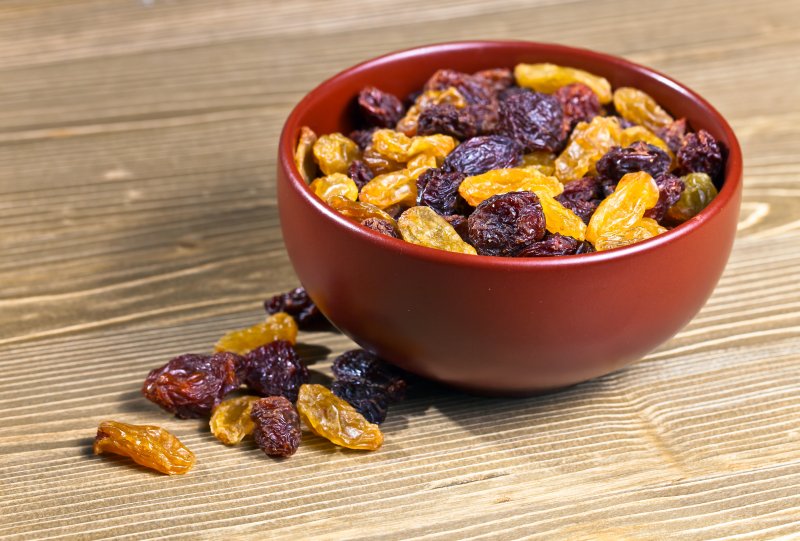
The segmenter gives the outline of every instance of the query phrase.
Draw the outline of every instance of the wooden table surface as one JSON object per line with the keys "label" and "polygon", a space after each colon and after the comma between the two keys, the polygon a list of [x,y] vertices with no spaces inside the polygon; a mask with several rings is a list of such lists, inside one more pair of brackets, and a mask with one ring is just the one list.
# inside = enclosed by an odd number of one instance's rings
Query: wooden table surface
{"label": "wooden table surface", "polygon": [[[700,2],[499,0],[313,1],[213,0],[9,0],[0,4],[0,532],[1,538],[375,538],[732,539],[800,538],[800,129],[800,4],[797,0]],[[344,452],[311,435],[289,461],[268,460],[251,442],[231,449],[215,441],[202,420],[177,421],[138,394],[146,371],[185,351],[206,351],[224,331],[262,319],[261,299],[297,285],[280,237],[275,196],[276,145],[280,128],[291,107],[318,82],[361,59],[417,44],[467,38],[515,38],[564,43],[616,54],[664,71],[703,94],[730,120],[745,150],[745,187],[739,234],[726,272],[706,307],[678,336],[629,368],[556,394],[526,399],[484,399],[433,386],[392,410],[385,425],[386,445],[377,453]],[[98,421],[108,419],[164,425],[196,452],[199,462],[189,475],[171,478],[140,469],[126,459],[92,456],[91,443]],[[330,358],[353,345],[338,333],[302,334],[301,350],[317,372],[328,373]]]}

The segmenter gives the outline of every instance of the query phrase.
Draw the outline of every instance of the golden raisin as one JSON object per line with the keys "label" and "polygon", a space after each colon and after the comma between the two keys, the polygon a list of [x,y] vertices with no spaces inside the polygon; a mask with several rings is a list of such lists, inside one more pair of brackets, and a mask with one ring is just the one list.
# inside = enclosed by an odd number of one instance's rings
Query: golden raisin
{"label": "golden raisin", "polygon": [[621,117],[631,122],[645,127],[653,131],[668,127],[674,120],[667,112],[663,110],[653,98],[641,90],[630,87],[621,87],[616,89],[613,95],[614,107]]}
{"label": "golden raisin", "polygon": [[337,195],[345,197],[353,201],[357,200],[358,194],[358,188],[354,181],[349,177],[340,173],[333,174],[315,179],[310,185],[311,190],[325,202],[330,198]]}
{"label": "golden raisin", "polygon": [[396,204],[402,204],[406,206],[413,205],[416,199],[417,192],[415,180],[411,178],[407,169],[396,171],[376,176],[362,187],[359,197],[359,201],[384,209]]}
{"label": "golden raisin", "polygon": [[404,168],[404,164],[387,158],[382,155],[370,145],[365,150],[362,156],[362,160],[374,175],[378,175],[402,169]]}
{"label": "golden raisin", "polygon": [[442,160],[455,148],[457,143],[455,139],[449,136],[439,134],[409,137],[398,131],[385,129],[376,131],[373,135],[372,148],[385,158],[395,162],[406,163],[415,156],[422,153]]}
{"label": "golden raisin", "polygon": [[260,346],[276,340],[285,340],[294,344],[296,340],[298,329],[296,322],[291,316],[283,312],[279,312],[269,316],[266,320],[251,327],[226,333],[215,345],[215,351],[226,351],[243,355]]}
{"label": "golden raisin", "polygon": [[193,466],[196,459],[194,454],[181,443],[179,439],[161,427],[149,425],[135,425],[114,421],[102,421],[99,426],[93,446],[94,454],[100,454],[106,452],[127,456],[134,460],[138,464],[170,475],[187,473]]}
{"label": "golden raisin", "polygon": [[493,195],[519,191],[531,191],[540,194],[548,194],[554,197],[560,194],[563,190],[563,186],[556,178],[542,174],[538,170],[525,168],[506,168],[491,170],[483,174],[466,177],[459,186],[458,193],[472,206],[476,206]]}
{"label": "golden raisin", "polygon": [[639,242],[653,237],[666,231],[666,228],[660,226],[655,220],[648,218],[642,218],[629,228],[615,232],[609,232],[602,234],[596,239],[595,248],[598,251],[602,251],[620,247]]}
{"label": "golden raisin", "polygon": [[396,221],[391,216],[376,206],[372,204],[359,201],[353,201],[341,196],[334,196],[328,200],[328,204],[333,208],[349,219],[359,223],[370,218],[378,218],[389,222],[394,225]]}
{"label": "golden raisin", "polygon": [[586,239],[594,245],[596,249],[601,250],[596,244],[598,237],[612,235],[621,235],[643,218],[645,211],[655,206],[659,197],[659,190],[657,184],[650,175],[644,172],[635,172],[624,175],[612,194],[602,201],[591,218],[586,231]]}
{"label": "golden raisin", "polygon": [[667,210],[667,216],[672,222],[681,223],[695,216],[707,206],[718,194],[717,190],[708,174],[704,173],[690,173],[682,178],[685,188],[677,202]]}
{"label": "golden raisin", "polygon": [[551,233],[572,237],[580,241],[585,240],[586,225],[573,211],[565,207],[550,194],[543,192],[539,192],[532,190],[537,194],[545,217],[545,228]]}
{"label": "golden raisin", "polygon": [[580,122],[576,125],[564,150],[555,161],[555,169],[556,177],[562,182],[580,179],[587,173],[593,173],[596,162],[614,146],[620,146],[621,131],[617,118],[597,116],[590,123]]}
{"label": "golden raisin", "polygon": [[477,254],[475,248],[463,241],[452,225],[428,206],[416,206],[405,211],[398,220],[397,225],[403,240],[414,244],[442,250],[473,255]]}
{"label": "golden raisin", "polygon": [[250,414],[253,405],[261,397],[253,396],[241,396],[225,400],[216,407],[210,419],[210,430],[217,439],[228,445],[234,445],[240,443],[248,435],[252,434],[254,427]]}
{"label": "golden raisin", "polygon": [[556,155],[547,151],[536,151],[523,155],[521,167],[534,169],[545,175],[552,176],[555,172],[555,163]]}
{"label": "golden raisin", "polygon": [[324,386],[315,384],[304,384],[300,388],[296,406],[301,418],[308,428],[316,434],[331,441],[335,444],[346,448],[364,450],[376,450],[383,444],[383,435],[378,426],[369,422],[348,403],[335,395]]}
{"label": "golden raisin", "polygon": [[306,182],[310,182],[316,176],[317,168],[313,155],[313,146],[317,140],[317,136],[313,130],[306,126],[301,127],[297,145],[295,150],[294,157],[296,167]]}
{"label": "golden raisin", "polygon": [[575,68],[546,63],[537,64],[518,64],[514,70],[514,75],[519,86],[527,87],[536,91],[550,94],[555,92],[561,87],[575,83],[582,83],[591,89],[597,96],[601,104],[609,103],[612,99],[611,84],[603,77]]}
{"label": "golden raisin", "polygon": [[336,173],[346,174],[351,163],[360,157],[361,153],[357,144],[339,132],[320,136],[313,146],[313,154],[321,170],[324,175],[330,175]]}

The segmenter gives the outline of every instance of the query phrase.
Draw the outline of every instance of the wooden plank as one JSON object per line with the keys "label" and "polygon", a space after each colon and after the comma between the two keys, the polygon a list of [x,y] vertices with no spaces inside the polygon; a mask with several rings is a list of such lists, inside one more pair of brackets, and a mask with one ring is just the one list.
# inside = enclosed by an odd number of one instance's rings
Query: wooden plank
{"label": "wooden plank", "polygon": [[[797,179],[800,111],[797,100],[800,4],[792,0],[766,2],[547,1],[336,2],[188,1],[42,0],[4,3],[0,10],[0,369],[0,538],[357,538],[761,539],[800,536],[800,386],[796,375],[800,352],[800,229]],[[739,234],[727,271],[705,309],[678,335],[639,362],[623,370],[559,393],[523,399],[484,399],[428,384],[393,409],[385,425],[387,444],[374,455],[342,451],[309,434],[290,461],[267,460],[251,442],[231,449],[216,442],[201,422],[172,419],[138,395],[146,371],[179,353],[207,351],[221,333],[261,319],[260,300],[297,284],[281,242],[274,191],[276,136],[293,103],[322,79],[364,58],[416,44],[479,37],[555,41],[619,54],[662,70],[701,92],[730,119],[745,149],[745,187]],[[127,460],[90,455],[95,425],[104,418],[164,425],[198,454],[198,467],[182,479],[145,472]],[[302,334],[300,349],[320,382],[330,377],[330,360],[354,344],[334,331]]]}

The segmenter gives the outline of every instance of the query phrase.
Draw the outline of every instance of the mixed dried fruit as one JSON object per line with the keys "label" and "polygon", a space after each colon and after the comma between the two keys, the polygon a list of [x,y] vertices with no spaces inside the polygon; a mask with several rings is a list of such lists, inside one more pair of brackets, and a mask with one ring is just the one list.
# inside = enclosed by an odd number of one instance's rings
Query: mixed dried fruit
{"label": "mixed dried fruit", "polygon": [[[626,86],[613,89],[605,78],[578,68],[541,63],[467,73],[442,68],[432,75],[407,109],[400,98],[375,86],[365,87],[356,98],[360,117],[350,139],[339,132],[318,137],[307,126],[300,131],[296,153],[298,167],[314,193],[343,215],[378,233],[436,249],[462,253],[514,257],[538,257],[587,253],[621,246],[649,238],[694,217],[715,196],[724,168],[724,148],[707,130],[691,131],[685,118],[675,118],[643,90]],[[639,172],[648,174],[658,188],[658,200],[627,230],[585,237],[585,230],[604,201],[613,195],[624,175]],[[690,174],[707,174],[713,189],[692,187],[692,196],[681,197]],[[322,174],[309,180],[308,171],[316,169]],[[306,163],[312,153],[316,163]]]}

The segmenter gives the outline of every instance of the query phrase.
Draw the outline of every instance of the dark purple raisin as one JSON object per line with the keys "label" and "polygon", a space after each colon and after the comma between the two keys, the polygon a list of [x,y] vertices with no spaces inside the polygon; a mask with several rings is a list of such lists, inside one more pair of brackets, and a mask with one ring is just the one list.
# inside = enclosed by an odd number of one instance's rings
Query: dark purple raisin
{"label": "dark purple raisin", "polygon": [[298,287],[288,292],[274,296],[264,302],[264,307],[268,314],[274,314],[278,312],[285,312],[292,316],[296,321],[300,329],[313,329],[323,325],[327,324],[327,321],[311,299],[303,287]]}
{"label": "dark purple raisin", "polygon": [[385,420],[389,403],[389,399],[385,388],[367,383],[362,380],[335,380],[331,385],[331,391],[337,396],[346,401],[365,417],[366,420],[372,423],[379,424]]}
{"label": "dark purple raisin", "polygon": [[468,106],[460,109],[451,104],[440,104],[430,106],[424,109],[419,116],[417,130],[417,135],[427,135],[438,134],[448,135],[462,140],[476,136],[478,132],[477,120]]}
{"label": "dark purple raisin", "polygon": [[453,215],[448,215],[442,216],[455,230],[459,235],[465,242],[469,243],[468,220],[466,216],[457,214]]}
{"label": "dark purple raisin", "polygon": [[559,88],[554,94],[561,103],[563,111],[563,128],[567,136],[579,121],[588,122],[600,113],[601,108],[599,100],[596,94],[586,85],[579,83],[574,83]]}
{"label": "dark purple raisin", "polygon": [[592,244],[587,241],[583,241],[578,247],[575,253],[577,255],[581,254],[592,253],[596,251]]}
{"label": "dark purple raisin", "polygon": [[665,151],[653,145],[640,141],[638,141],[627,147],[612,147],[596,164],[597,171],[602,177],[618,181],[626,174],[634,172],[644,171],[654,178],[669,171],[671,164],[671,158]]}
{"label": "dark purple raisin", "polygon": [[556,96],[528,91],[513,94],[501,102],[499,110],[499,131],[512,139],[526,152],[531,152],[536,150],[557,151],[562,147],[566,139],[566,135],[563,130],[563,110],[560,102]]}
{"label": "dark purple raisin", "polygon": [[516,257],[545,257],[569,255],[574,254],[578,249],[580,242],[575,238],[558,234],[551,234],[547,233],[543,239],[526,245],[521,251],[516,254]]}
{"label": "dark purple raisin", "polygon": [[346,351],[334,360],[332,366],[333,375],[337,380],[350,381],[358,381],[381,387],[385,389],[390,400],[395,401],[404,399],[408,375],[400,369],[390,365],[375,355],[361,349]]}
{"label": "dark purple raisin", "polygon": [[503,90],[498,94],[498,98],[500,102],[506,101],[506,100],[515,95],[530,92],[530,89],[513,85]]}
{"label": "dark purple raisin", "polygon": [[598,177],[599,182],[603,191],[603,198],[610,196],[615,190],[618,183],[618,181],[616,180],[604,177]]}
{"label": "dark purple raisin", "polygon": [[417,180],[416,184],[418,193],[417,204],[430,207],[441,215],[450,215],[458,212],[467,205],[458,194],[458,189],[465,176],[462,172],[449,172],[436,168],[431,168],[424,172]]}
{"label": "dark purple raisin", "polygon": [[375,87],[370,86],[362,89],[358,97],[358,103],[362,117],[369,125],[375,126],[381,128],[393,128],[404,115],[404,108],[401,100],[394,95],[390,93],[382,91]]}
{"label": "dark purple raisin", "polygon": [[592,216],[602,200],[598,199],[587,201],[576,199],[560,199],[559,197],[555,198],[566,208],[570,210],[580,218],[584,223],[588,225]]}
{"label": "dark purple raisin", "polygon": [[532,192],[511,192],[493,196],[480,203],[468,219],[468,230],[471,243],[480,255],[513,256],[530,244],[541,239],[545,232],[545,218],[538,197]]}
{"label": "dark purple raisin", "polygon": [[495,93],[499,93],[512,86],[515,81],[513,73],[510,69],[504,68],[496,68],[479,71],[473,74],[473,78],[479,78],[487,81]]}
{"label": "dark purple raisin", "polygon": [[494,169],[514,167],[519,164],[522,158],[522,152],[512,139],[501,135],[490,135],[488,136],[480,136],[469,139],[458,146],[445,158],[442,169],[449,172],[460,172],[467,176],[481,174]]}
{"label": "dark purple raisin", "polygon": [[721,146],[710,133],[704,130],[699,130],[698,132],[686,134],[677,153],[677,158],[680,169],[683,173],[700,172],[708,174],[713,179],[717,179],[722,169],[723,158]]}
{"label": "dark purple raisin", "polygon": [[605,196],[602,187],[597,177],[589,176],[580,179],[565,183],[563,192],[555,198],[562,204],[562,205],[571,210],[583,220],[587,225],[597,207]]}
{"label": "dark purple raisin", "polygon": [[355,130],[351,132],[348,137],[356,143],[362,151],[367,150],[365,149],[371,145],[373,135],[377,128],[372,128],[368,129]]}
{"label": "dark purple raisin", "polygon": [[680,149],[682,142],[687,130],[687,121],[685,118],[681,118],[674,121],[665,127],[658,130],[657,134],[667,145],[673,153],[677,153]]}
{"label": "dark purple raisin", "polygon": [[468,74],[450,69],[440,69],[426,82],[424,90],[445,90],[450,87],[455,87],[468,103],[473,104],[489,103],[495,99],[495,92],[492,84],[487,78],[473,76]]}
{"label": "dark purple raisin", "polygon": [[401,238],[400,234],[395,225],[387,220],[373,217],[374,218],[368,218],[362,221],[362,225],[386,236],[397,238]]}
{"label": "dark purple raisin", "polygon": [[150,371],[142,387],[142,393],[149,400],[180,418],[189,418],[209,416],[214,408],[227,394],[240,386],[241,367],[244,363],[243,359],[234,353],[221,352],[211,355],[187,354],[174,358],[161,367]]}
{"label": "dark purple raisin", "polygon": [[499,120],[499,103],[496,101],[485,104],[476,104],[468,105],[466,108],[474,119],[477,132],[478,135],[489,135],[497,132]]}
{"label": "dark purple raisin", "polygon": [[245,357],[246,367],[246,384],[259,395],[266,396],[283,396],[295,403],[301,385],[308,382],[309,375],[308,370],[290,342],[282,340],[276,340],[249,352]]}
{"label": "dark purple raisin", "polygon": [[679,178],[668,173],[655,178],[655,181],[659,188],[659,198],[655,206],[645,212],[645,217],[654,219],[658,222],[662,221],[668,209],[677,202],[681,194],[685,188],[684,182]]}
{"label": "dark purple raisin", "polygon": [[283,396],[273,396],[257,400],[252,407],[250,417],[254,424],[253,436],[258,447],[270,456],[288,457],[294,454],[299,446],[302,434],[299,416],[293,404]]}
{"label": "dark purple raisin", "polygon": [[348,168],[348,175],[355,183],[359,190],[374,177],[374,174],[367,164],[361,160],[354,160]]}

